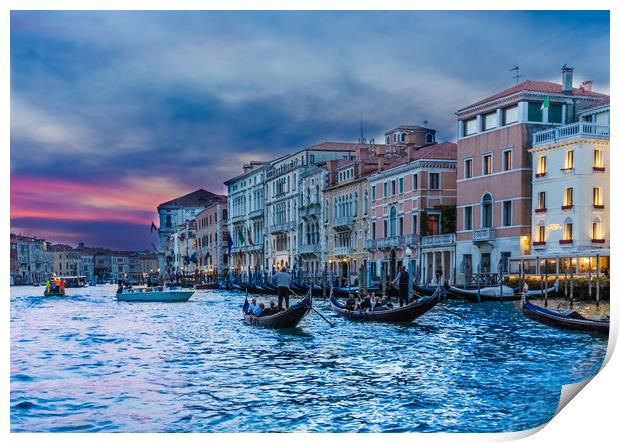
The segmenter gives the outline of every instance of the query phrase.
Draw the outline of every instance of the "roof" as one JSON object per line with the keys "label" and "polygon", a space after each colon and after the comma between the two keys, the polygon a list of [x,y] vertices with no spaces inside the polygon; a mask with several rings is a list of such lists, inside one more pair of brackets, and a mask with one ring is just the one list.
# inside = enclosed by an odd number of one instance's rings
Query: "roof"
{"label": "roof", "polygon": [[306,150],[319,151],[355,151],[359,147],[368,147],[368,144],[351,143],[343,142],[333,142],[327,141],[314,145],[310,146],[301,150],[302,151]]}
{"label": "roof", "polygon": [[206,206],[208,205],[217,198],[222,196],[203,189],[198,189],[198,190],[166,202],[159,205],[160,206],[178,206],[185,207]]}
{"label": "roof", "polygon": [[414,152],[413,160],[427,159],[450,160],[457,160],[457,144],[449,141],[444,141],[446,142],[432,144],[418,149]]}
{"label": "roof", "polygon": [[[543,81],[527,80],[514,86],[481,100],[467,106],[458,110],[457,113],[495,100],[525,91],[555,94],[559,94],[563,93],[563,86],[558,83]],[[582,86],[578,88],[573,88],[572,95],[577,96],[603,97],[606,95],[584,89]]]}
{"label": "roof", "polygon": [[610,97],[608,96],[604,96],[604,97],[590,104],[586,107],[580,110],[579,113],[580,113],[610,105]]}
{"label": "roof", "polygon": [[435,129],[425,127],[417,125],[401,125],[397,127],[386,131],[386,134],[397,130],[403,130],[407,131],[407,130],[411,131],[420,130],[426,132],[426,131],[430,131],[435,132]]}

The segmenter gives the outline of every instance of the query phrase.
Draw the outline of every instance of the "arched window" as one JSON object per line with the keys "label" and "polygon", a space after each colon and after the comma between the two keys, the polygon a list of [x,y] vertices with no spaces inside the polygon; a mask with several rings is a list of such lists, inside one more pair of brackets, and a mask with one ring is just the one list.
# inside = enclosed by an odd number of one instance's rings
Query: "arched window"
{"label": "arched window", "polygon": [[386,137],[386,144],[389,144],[390,142],[390,137],[388,134]]}
{"label": "arched window", "polygon": [[356,190],[354,197],[353,204],[353,216],[356,216],[358,211],[358,194]]}
{"label": "arched window", "polygon": [[395,206],[392,206],[390,210],[390,228],[389,233],[390,231],[390,236],[396,236],[397,234],[397,211]]}
{"label": "arched window", "polygon": [[170,228],[171,226],[171,217],[170,215],[166,215],[166,220],[165,224],[166,228]]}
{"label": "arched window", "polygon": [[493,225],[493,197],[488,193],[484,195],[484,196],[481,202],[481,228],[491,228]]}
{"label": "arched window", "polygon": [[401,133],[400,137],[401,141],[401,142],[405,142],[406,140],[406,133]]}
{"label": "arched window", "polygon": [[426,143],[430,143],[429,144],[434,142],[434,135],[431,133],[427,133],[426,136]]}

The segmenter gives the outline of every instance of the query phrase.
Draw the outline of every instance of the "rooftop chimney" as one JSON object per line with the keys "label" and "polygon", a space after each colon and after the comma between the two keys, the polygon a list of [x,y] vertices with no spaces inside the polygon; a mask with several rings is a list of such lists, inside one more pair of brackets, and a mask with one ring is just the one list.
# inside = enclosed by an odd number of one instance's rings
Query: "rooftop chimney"
{"label": "rooftop chimney", "polygon": [[573,87],[573,74],[574,68],[569,67],[565,64],[562,68],[562,91],[565,93],[572,93]]}
{"label": "rooftop chimney", "polygon": [[588,81],[583,81],[581,85],[582,89],[585,91],[591,92],[592,91],[593,81],[591,80],[586,80]]}

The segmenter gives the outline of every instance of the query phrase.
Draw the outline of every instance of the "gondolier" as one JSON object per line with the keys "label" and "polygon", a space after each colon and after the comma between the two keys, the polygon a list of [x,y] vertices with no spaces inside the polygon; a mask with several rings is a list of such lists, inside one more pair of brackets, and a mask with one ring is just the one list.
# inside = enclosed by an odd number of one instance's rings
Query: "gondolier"
{"label": "gondolier", "polygon": [[291,282],[291,276],[287,271],[286,267],[282,267],[280,271],[275,275],[275,284],[277,288],[278,300],[278,309],[281,310],[282,306],[283,298],[287,309],[289,308],[289,294]]}
{"label": "gondolier", "polygon": [[393,285],[399,284],[398,285],[399,303],[401,307],[408,304],[409,280],[409,274],[407,271],[405,266],[401,266],[400,271],[392,282]]}

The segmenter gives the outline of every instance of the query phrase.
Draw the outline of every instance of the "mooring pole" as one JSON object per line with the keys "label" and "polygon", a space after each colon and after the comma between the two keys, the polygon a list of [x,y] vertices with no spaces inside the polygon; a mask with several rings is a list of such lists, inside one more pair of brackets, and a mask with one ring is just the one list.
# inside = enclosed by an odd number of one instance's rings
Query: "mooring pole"
{"label": "mooring pole", "polygon": [[570,278],[570,306],[571,310],[573,306],[574,294],[574,285],[573,276],[572,259],[571,259]]}
{"label": "mooring pole", "polygon": [[477,281],[477,302],[479,303],[481,302],[480,283],[480,264],[478,264]]}
{"label": "mooring pole", "polygon": [[598,309],[600,302],[600,254],[597,254],[596,259],[596,305]]}

